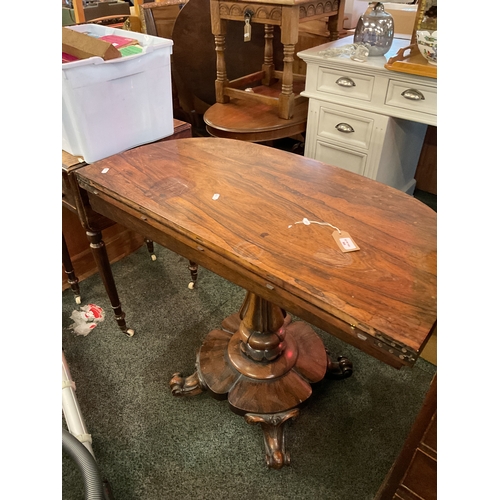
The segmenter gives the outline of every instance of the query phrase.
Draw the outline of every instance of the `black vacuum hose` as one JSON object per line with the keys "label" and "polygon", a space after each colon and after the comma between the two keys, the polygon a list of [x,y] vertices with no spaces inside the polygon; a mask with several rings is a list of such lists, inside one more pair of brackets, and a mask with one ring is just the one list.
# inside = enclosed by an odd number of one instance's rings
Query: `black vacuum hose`
{"label": "black vacuum hose", "polygon": [[85,500],[105,500],[102,478],[94,458],[87,448],[75,437],[63,427],[62,432],[62,448],[73,460],[76,464],[84,480],[85,496]]}

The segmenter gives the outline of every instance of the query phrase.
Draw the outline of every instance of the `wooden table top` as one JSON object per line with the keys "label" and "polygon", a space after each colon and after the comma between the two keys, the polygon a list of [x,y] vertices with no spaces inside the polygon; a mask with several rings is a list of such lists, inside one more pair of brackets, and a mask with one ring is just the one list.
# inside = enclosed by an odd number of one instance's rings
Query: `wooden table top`
{"label": "wooden table top", "polygon": [[233,98],[228,104],[217,103],[211,106],[205,113],[203,118],[209,133],[214,137],[244,140],[254,142],[264,142],[294,136],[305,132],[307,119],[308,102],[304,102],[295,106],[293,118],[287,120],[279,117],[277,108],[262,103]]}
{"label": "wooden table top", "polygon": [[[120,223],[139,219],[156,231],[169,236],[159,243],[169,247],[168,241],[182,241],[188,258],[275,303],[308,321],[396,367],[413,364],[435,325],[437,316],[437,268],[436,213],[413,197],[378,182],[320,162],[258,144],[219,138],[191,138],[142,146],[83,167],[76,174],[81,187],[87,189],[94,209],[105,212],[109,206],[125,214]],[[296,223],[304,218],[333,225],[349,233],[361,250],[343,254],[331,236],[336,230],[324,225]],[[103,213],[108,216],[120,218],[119,214]]]}

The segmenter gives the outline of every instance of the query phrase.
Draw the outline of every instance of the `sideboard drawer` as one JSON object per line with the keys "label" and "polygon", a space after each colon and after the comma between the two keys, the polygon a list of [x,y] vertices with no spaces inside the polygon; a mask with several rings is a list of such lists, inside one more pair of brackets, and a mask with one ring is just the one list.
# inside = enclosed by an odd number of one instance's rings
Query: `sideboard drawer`
{"label": "sideboard drawer", "polygon": [[[437,111],[437,88],[423,85],[413,85],[408,83],[395,80],[389,80],[388,88],[385,103],[387,105],[414,111],[435,115]],[[405,93],[409,97],[403,97]]]}
{"label": "sideboard drawer", "polygon": [[343,143],[350,146],[365,149],[369,149],[374,124],[374,120],[366,115],[362,116],[342,111],[343,108],[330,105],[326,106],[320,106],[318,112],[318,123],[317,136],[323,138]]}
{"label": "sideboard drawer", "polygon": [[365,170],[368,155],[363,153],[318,140],[315,145],[314,158],[324,163],[342,168],[357,174],[363,175]]}
{"label": "sideboard drawer", "polygon": [[317,91],[328,94],[359,99],[365,101],[370,101],[372,97],[375,79],[375,76],[366,75],[359,73],[355,73],[319,66],[317,77]]}

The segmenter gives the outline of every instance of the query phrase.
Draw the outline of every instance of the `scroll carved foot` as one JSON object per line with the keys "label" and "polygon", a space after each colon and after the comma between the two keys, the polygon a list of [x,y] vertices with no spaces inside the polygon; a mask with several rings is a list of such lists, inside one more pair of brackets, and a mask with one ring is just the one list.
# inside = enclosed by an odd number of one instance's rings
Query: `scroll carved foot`
{"label": "scroll carved foot", "polygon": [[351,361],[347,358],[343,356],[338,356],[336,363],[331,359],[329,351],[327,349],[327,356],[328,360],[327,369],[327,377],[338,380],[345,379],[351,376],[353,372],[353,366]]}
{"label": "scroll carved foot", "polygon": [[285,450],[284,430],[283,425],[287,420],[296,418],[299,413],[299,409],[295,408],[294,409],[279,413],[271,414],[263,414],[247,413],[244,417],[247,423],[254,424],[260,423],[263,430],[266,450],[266,462],[269,468],[280,469],[285,465],[290,465],[290,453]]}
{"label": "scroll carved foot", "polygon": [[200,380],[197,372],[187,377],[183,377],[180,373],[174,373],[169,383],[172,395],[177,396],[193,396],[197,395],[201,393],[205,390],[205,387]]}

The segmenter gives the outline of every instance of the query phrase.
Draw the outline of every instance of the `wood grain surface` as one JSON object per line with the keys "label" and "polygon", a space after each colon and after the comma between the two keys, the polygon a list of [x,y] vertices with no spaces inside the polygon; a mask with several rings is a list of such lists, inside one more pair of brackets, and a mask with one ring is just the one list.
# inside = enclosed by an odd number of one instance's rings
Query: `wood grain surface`
{"label": "wood grain surface", "polygon": [[[436,323],[437,266],[436,213],[413,197],[378,182],[320,162],[258,144],[219,138],[194,138],[147,145],[116,155],[79,169],[77,175],[80,185],[88,191],[93,209],[145,235],[207,268],[277,304],[308,321],[396,367],[414,363]],[[311,221],[329,223],[349,233],[360,248],[358,252],[342,253],[332,237],[333,229],[329,226],[294,224],[305,217]]]}
{"label": "wood grain surface", "polygon": [[206,129],[209,134],[216,137],[242,140],[253,142],[264,142],[294,136],[305,132],[307,118],[308,102],[302,103],[295,106],[293,118],[286,120],[278,116],[277,108],[260,103],[256,103],[238,99],[233,99],[227,104],[216,103],[206,111],[203,118],[206,125]]}

